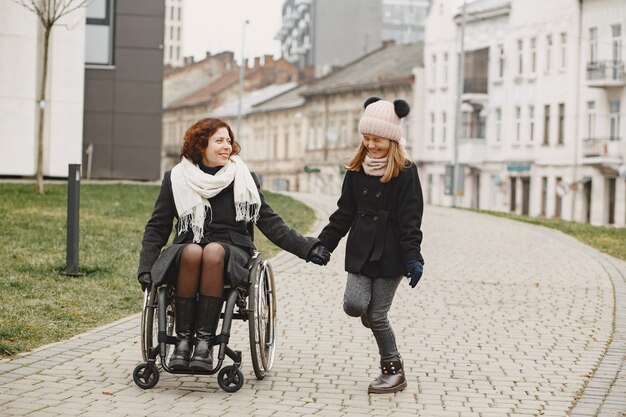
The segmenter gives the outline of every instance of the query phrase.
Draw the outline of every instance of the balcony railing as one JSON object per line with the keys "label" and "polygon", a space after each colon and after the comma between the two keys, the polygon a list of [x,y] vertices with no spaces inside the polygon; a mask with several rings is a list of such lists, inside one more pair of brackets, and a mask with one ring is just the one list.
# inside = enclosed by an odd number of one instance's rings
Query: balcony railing
{"label": "balcony railing", "polygon": [[624,62],[620,60],[612,60],[610,61],[601,61],[591,62],[587,64],[587,84],[591,87],[603,87],[622,86],[626,85],[626,80],[624,68]]}
{"label": "balcony railing", "polygon": [[618,158],[620,157],[621,137],[614,137],[610,138],[588,138],[583,140],[583,157],[597,157]]}

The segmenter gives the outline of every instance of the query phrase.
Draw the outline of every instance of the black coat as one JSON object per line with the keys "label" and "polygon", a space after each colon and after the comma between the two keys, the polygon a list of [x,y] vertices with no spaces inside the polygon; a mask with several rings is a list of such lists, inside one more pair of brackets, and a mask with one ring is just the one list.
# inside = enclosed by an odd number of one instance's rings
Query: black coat
{"label": "black coat", "polygon": [[[160,256],[162,248],[166,245],[172,229],[174,219],[179,220],[174,201],[170,176],[171,172],[167,171],[164,176],[152,215],[145,228],[139,262],[138,275],[147,272],[152,272],[153,281],[160,282],[164,277],[172,261],[158,263],[165,265],[157,271],[152,267]],[[248,223],[234,220],[236,216],[234,202],[233,183],[217,195],[209,200],[211,207],[211,213],[207,213],[201,244],[216,241],[225,242],[241,248],[250,254],[255,247],[248,231]],[[287,225],[281,217],[267,204],[264,196],[260,190],[260,183],[258,177],[252,173],[255,182],[259,191],[261,202],[260,214],[256,224],[259,230],[273,243],[282,249],[292,253],[305,260],[311,248],[320,241],[311,237],[305,237]],[[193,233],[190,227],[187,232],[175,236],[172,247],[180,246],[193,242]],[[179,230],[178,221],[175,230]],[[168,250],[163,252],[164,257]]]}
{"label": "black coat", "polygon": [[380,182],[380,177],[366,175],[363,171],[348,171],[345,176],[340,197],[338,201],[338,209],[330,216],[329,223],[319,235],[319,239],[330,251],[334,250],[343,236],[349,231],[346,251],[345,266],[346,271],[365,275],[371,277],[394,277],[407,274],[406,263],[410,260],[424,261],[421,255],[422,233],[420,229],[423,211],[423,199],[421,186],[416,166],[412,164],[396,177],[384,184]]}

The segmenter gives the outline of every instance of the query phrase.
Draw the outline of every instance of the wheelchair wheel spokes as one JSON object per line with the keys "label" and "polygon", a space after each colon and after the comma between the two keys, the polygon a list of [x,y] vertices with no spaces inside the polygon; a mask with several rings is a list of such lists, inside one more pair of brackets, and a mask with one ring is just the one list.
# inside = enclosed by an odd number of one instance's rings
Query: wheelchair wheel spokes
{"label": "wheelchair wheel spokes", "polygon": [[156,291],[146,291],[144,294],[144,301],[141,319],[141,343],[142,357],[144,362],[148,362],[148,351],[155,346],[155,338],[157,333],[154,328],[154,324],[156,324],[155,316],[156,306],[155,298],[156,296]]}
{"label": "wheelchair wheel spokes", "polygon": [[[142,358],[147,363],[149,351],[158,345],[158,316],[159,306],[157,300],[157,292],[156,289],[149,292],[144,298],[144,306],[141,318],[141,340]],[[166,308],[166,334],[169,336],[173,335],[175,314],[173,303],[169,302]],[[166,345],[165,357],[169,350],[169,345]]]}
{"label": "wheelchair wheel spokes", "polygon": [[276,309],[276,305],[275,286],[273,272],[270,264],[265,261],[262,276],[262,290],[259,296],[263,301],[262,303],[263,309],[261,318],[262,326],[259,326],[260,334],[261,359],[265,371],[269,371],[273,365],[275,350],[276,335],[275,331]]}
{"label": "wheelchair wheel spokes", "polygon": [[274,360],[275,342],[275,315],[276,309],[275,290],[272,270],[270,264],[266,261],[262,261],[257,264],[252,272],[251,277],[250,288],[248,300],[249,320],[249,331],[252,363],[257,379],[263,379],[266,374],[271,368]]}

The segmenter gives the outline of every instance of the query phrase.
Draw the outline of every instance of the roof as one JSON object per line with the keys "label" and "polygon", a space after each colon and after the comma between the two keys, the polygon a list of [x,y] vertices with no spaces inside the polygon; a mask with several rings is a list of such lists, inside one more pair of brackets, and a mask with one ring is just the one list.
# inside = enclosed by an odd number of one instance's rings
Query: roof
{"label": "roof", "polygon": [[209,99],[213,96],[237,83],[239,78],[239,71],[233,71],[226,73],[208,85],[184,97],[169,104],[167,107],[172,108],[191,106],[209,101]]}
{"label": "roof", "polygon": [[[273,84],[263,88],[244,94],[241,101],[241,115],[250,113],[253,106],[268,100],[287,91],[294,89],[294,87],[298,84],[292,81],[291,83],[279,84]],[[235,99],[230,101],[219,107],[211,111],[211,117],[224,118],[237,116],[239,109],[239,99]]]}
{"label": "roof", "polygon": [[411,43],[413,44],[392,45],[384,46],[366,55],[315,81],[303,92],[304,96],[325,93],[338,93],[351,90],[357,87],[378,86],[386,84],[393,84],[413,78],[413,67],[423,67],[423,42]]}
{"label": "roof", "polygon": [[303,106],[305,102],[302,92],[307,88],[307,85],[300,85],[300,86],[284,92],[265,101],[259,103],[251,110],[254,112],[264,112],[282,110]]}

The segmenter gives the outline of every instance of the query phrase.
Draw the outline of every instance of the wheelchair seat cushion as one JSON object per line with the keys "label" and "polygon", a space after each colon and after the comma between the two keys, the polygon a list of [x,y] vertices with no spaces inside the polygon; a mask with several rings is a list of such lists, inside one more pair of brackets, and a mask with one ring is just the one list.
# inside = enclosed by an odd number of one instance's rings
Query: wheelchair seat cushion
{"label": "wheelchair seat cushion", "polygon": [[[224,248],[226,252],[225,263],[225,283],[229,284],[233,287],[238,287],[247,288],[248,278],[248,272],[247,265],[251,256],[247,251],[240,247],[233,245],[232,243],[216,240],[215,242],[221,244]],[[165,249],[154,264],[151,271],[153,282],[156,285],[163,283],[176,283],[180,261],[184,247],[190,243],[183,243],[179,244],[173,244]],[[205,247],[205,244],[200,245]]]}

